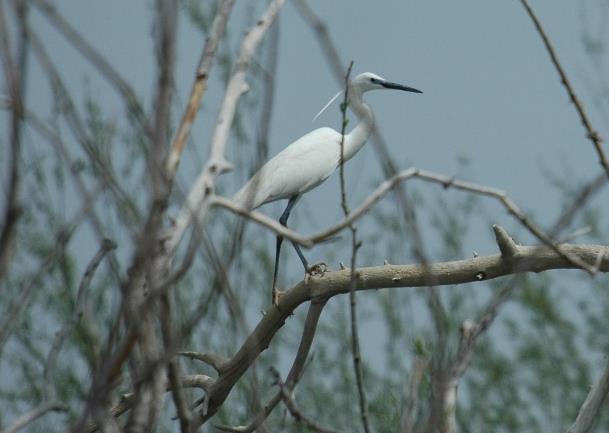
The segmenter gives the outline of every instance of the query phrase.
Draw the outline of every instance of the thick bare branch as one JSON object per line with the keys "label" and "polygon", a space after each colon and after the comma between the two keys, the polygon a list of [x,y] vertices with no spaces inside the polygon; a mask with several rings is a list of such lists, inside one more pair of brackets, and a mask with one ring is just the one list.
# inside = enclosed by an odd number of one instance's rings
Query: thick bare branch
{"label": "thick bare branch", "polygon": [[385,181],[363,201],[361,205],[353,211],[340,223],[318,233],[305,237],[300,236],[290,231],[281,232],[281,228],[269,218],[257,212],[249,212],[233,204],[227,199],[216,196],[211,196],[211,204],[216,204],[257,222],[306,247],[322,242],[335,235],[363,216],[379,201],[398,184],[415,178],[425,181],[438,184],[446,188],[453,188],[493,198],[500,202],[507,211],[534,236],[541,242],[552,249],[566,260],[571,261],[574,266],[582,269],[594,276],[595,271],[594,263],[585,263],[575,256],[570,256],[559,248],[552,238],[531,221],[529,217],[519,208],[506,192],[498,189],[461,180],[441,174],[415,168],[411,168],[402,171],[395,176]]}
{"label": "thick bare branch", "polygon": [[530,220],[505,192],[494,188],[465,181],[439,174],[414,168],[410,168],[399,173],[392,178],[385,181],[354,211],[342,222],[319,233],[311,236],[308,239],[315,243],[334,235],[365,214],[371,207],[388,193],[397,184],[412,178],[416,178],[441,185],[445,188],[453,188],[494,198],[502,204],[509,214],[516,218],[524,227],[540,241],[552,249],[566,260],[571,261],[573,265],[582,269],[593,275],[594,271],[593,266],[567,254],[558,247],[551,238]]}
{"label": "thick bare branch", "polygon": [[[321,313],[328,299],[321,298],[313,300],[310,304],[298,350],[285,382],[285,386],[290,390],[294,389],[304,370],[306,360],[312,344]],[[263,409],[249,424],[242,426],[238,426],[216,425],[216,428],[224,431],[236,433],[250,433],[259,428],[270,414],[283,397],[280,391],[263,407]]]}
{"label": "thick bare branch", "polygon": [[224,0],[220,2],[209,32],[206,37],[204,46],[196,73],[195,78],[190,94],[188,104],[184,112],[179,126],[169,152],[166,159],[165,166],[166,175],[169,181],[173,180],[185,145],[195,120],[206,89],[216,52],[225,30],[226,25],[235,0]]}
{"label": "thick bare branch", "polygon": [[151,128],[152,145],[148,157],[148,166],[150,174],[154,199],[162,200],[168,194],[169,186],[164,166],[164,162],[169,131],[170,112],[174,86],[174,73],[176,53],[176,39],[178,11],[179,7],[177,0],[156,0],[156,18],[159,34],[156,44],[157,80],[153,121]]}
{"label": "thick bare branch", "polygon": [[[358,268],[357,281],[357,290],[405,287],[423,287],[428,285],[429,279],[436,285],[453,285],[492,279],[503,276],[528,272],[540,272],[552,269],[580,269],[577,265],[566,259],[551,248],[543,246],[519,246],[517,258],[508,263],[501,255],[481,256],[470,259],[449,262],[431,263],[427,265],[385,265],[376,267]],[[351,271],[347,269],[334,272],[327,272],[322,276],[316,276],[300,282],[281,297],[278,307],[273,307],[267,310],[263,318],[238,351],[226,365],[226,372],[220,375],[210,391],[207,412],[199,414],[201,423],[213,416],[222,404],[237,381],[247,370],[253,359],[252,355],[263,351],[286,320],[299,305],[313,298],[326,298],[350,292]],[[599,266],[599,272],[609,272],[609,247],[596,245],[575,245],[565,244],[560,246],[562,251],[587,263],[594,263],[602,252],[605,258]]]}

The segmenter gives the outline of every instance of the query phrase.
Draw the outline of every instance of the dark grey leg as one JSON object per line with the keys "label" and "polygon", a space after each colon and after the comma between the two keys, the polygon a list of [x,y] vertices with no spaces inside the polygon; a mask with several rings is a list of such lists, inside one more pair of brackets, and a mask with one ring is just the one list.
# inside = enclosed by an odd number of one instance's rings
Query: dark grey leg
{"label": "dark grey leg", "polygon": [[[281,246],[283,241],[283,237],[278,234],[276,242],[276,251],[274,271],[273,278],[273,301],[276,305],[276,282],[278,271],[278,265],[280,253]],[[283,226],[287,227],[287,222],[291,211],[293,207],[296,203],[300,197],[300,195],[295,195],[290,198],[288,202],[287,206],[280,218],[279,221]],[[306,272],[308,268],[308,263],[301,250],[299,246],[292,242],[292,243],[304,267]]]}

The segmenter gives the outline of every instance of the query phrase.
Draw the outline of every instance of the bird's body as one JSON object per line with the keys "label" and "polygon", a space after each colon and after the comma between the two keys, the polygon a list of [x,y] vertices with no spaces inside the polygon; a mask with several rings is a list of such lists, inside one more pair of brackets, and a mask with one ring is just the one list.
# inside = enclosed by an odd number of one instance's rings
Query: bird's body
{"label": "bird's body", "polygon": [[[287,147],[264,165],[233,198],[240,205],[249,209],[254,209],[264,204],[302,194],[316,187],[328,179],[340,164],[341,154],[341,134],[331,128],[323,127],[310,132],[297,140]],[[354,137],[350,134],[345,135],[344,150],[345,161],[351,158],[365,142],[369,135],[369,130],[365,135],[365,139],[355,143]]]}
{"label": "bird's body", "polygon": [[[327,127],[323,127],[310,132],[292,143],[266,163],[260,169],[232,198],[237,204],[247,209],[254,209],[264,204],[283,199],[289,199],[288,205],[279,221],[286,226],[290,211],[300,196],[324,182],[341,164],[341,133]],[[357,76],[350,82],[348,92],[350,109],[356,113],[360,119],[359,124],[344,136],[343,151],[344,162],[349,160],[361,149],[368,139],[374,126],[374,116],[371,108],[363,102],[362,96],[364,92],[376,89],[395,89],[421,93],[416,89],[389,82],[372,73],[364,73]],[[278,236],[273,285],[273,302],[277,301],[275,287],[279,254],[282,238]],[[307,272],[308,264],[298,246],[294,245]]]}
{"label": "bird's body", "polygon": [[[340,161],[340,145],[341,135],[333,129],[325,127],[314,130],[298,139],[279,153],[265,164],[244,186],[233,198],[235,202],[248,209],[254,209],[264,204],[282,199],[288,199],[296,194],[301,194],[309,191],[323,182],[334,172]],[[288,166],[284,162],[286,161],[294,162]]]}

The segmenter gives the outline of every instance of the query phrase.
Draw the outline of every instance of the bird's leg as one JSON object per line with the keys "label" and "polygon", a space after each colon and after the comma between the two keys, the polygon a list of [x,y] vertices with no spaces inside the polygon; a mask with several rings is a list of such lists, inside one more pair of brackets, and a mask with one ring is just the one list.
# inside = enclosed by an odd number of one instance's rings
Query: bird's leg
{"label": "bird's leg", "polygon": [[272,302],[275,307],[278,303],[279,293],[276,288],[276,283],[278,271],[278,265],[281,246],[283,241],[283,237],[277,234],[276,245],[276,250],[274,270],[273,278],[272,291]]}
{"label": "bird's leg", "polygon": [[309,271],[309,265],[307,260],[301,250],[300,246],[294,242],[292,242],[292,244],[296,251],[304,267],[306,273],[307,272]]}
{"label": "bird's leg", "polygon": [[328,269],[327,264],[323,262],[317,263],[310,265],[301,250],[300,246],[294,242],[292,243],[304,267],[305,271],[305,278],[312,275],[319,275],[323,276]]}
{"label": "bird's leg", "polygon": [[[279,301],[280,293],[276,287],[276,281],[278,272],[278,268],[280,253],[281,246],[283,241],[283,237],[281,235],[277,235],[275,260],[273,281],[272,292],[272,299],[273,305],[277,306]],[[279,220],[280,224],[287,228],[287,221],[289,217],[291,211],[293,207],[299,198],[299,195],[295,195],[290,198],[286,208],[281,216]],[[298,248],[299,257],[305,261],[302,263],[306,263],[306,260]]]}

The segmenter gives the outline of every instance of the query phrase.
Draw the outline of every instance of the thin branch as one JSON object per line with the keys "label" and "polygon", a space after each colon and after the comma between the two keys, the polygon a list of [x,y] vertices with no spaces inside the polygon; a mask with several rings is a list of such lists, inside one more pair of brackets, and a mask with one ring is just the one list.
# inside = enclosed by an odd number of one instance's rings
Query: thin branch
{"label": "thin branch", "polygon": [[541,23],[530,6],[527,0],[521,0],[521,2],[534,25],[541,38],[550,57],[551,61],[560,77],[561,81],[577,111],[581,122],[586,131],[587,137],[593,144],[596,150],[600,163],[609,179],[609,162],[602,146],[602,138],[598,132],[594,129],[585,111],[583,104],[577,96],[559,60],[554,48]]}
{"label": "thin branch", "polygon": [[229,199],[214,194],[209,200],[210,206],[218,206],[229,210],[236,214],[240,215],[270,229],[275,233],[306,248],[312,247],[315,244],[305,237],[279,223],[274,219],[269,217],[258,211],[251,211],[237,205]]}
{"label": "thin branch", "polygon": [[[516,275],[511,282],[498,291],[489,302],[480,317],[475,323],[466,319],[462,324],[460,330],[460,339],[457,353],[448,369],[449,373],[444,385],[443,396],[443,417],[441,425],[443,432],[452,433],[456,432],[456,410],[458,387],[465,370],[469,367],[478,338],[487,331],[497,316],[500,309],[510,297],[514,289],[522,280],[522,275]],[[497,242],[500,247],[503,242],[508,242],[508,250],[514,254],[508,256],[502,251],[502,258],[507,263],[513,262],[518,255],[519,248],[513,242],[509,236],[501,227],[493,226],[497,238]]]}
{"label": "thin branch", "polygon": [[63,18],[51,3],[46,0],[32,0],[32,2],[49,20],[55,27],[100,73],[106,80],[112,84],[122,97],[127,108],[134,116],[141,129],[145,132],[147,136],[151,135],[142,106],[135,93],[126,80],[116,71],[112,65],[94,46],[87,42],[84,38],[68,21]]}
{"label": "thin branch", "polygon": [[340,223],[318,233],[305,237],[300,236],[292,232],[281,233],[281,229],[269,218],[257,212],[249,212],[233,204],[230,200],[214,195],[211,200],[213,204],[221,206],[273,229],[275,233],[280,233],[286,237],[306,247],[322,242],[335,235],[367,213],[370,209],[398,184],[414,178],[441,185],[445,188],[453,188],[493,198],[500,202],[510,215],[519,221],[531,234],[566,260],[570,261],[574,266],[582,269],[593,275],[595,271],[593,266],[567,254],[543,231],[529,219],[526,215],[504,191],[498,189],[461,180],[444,175],[414,168],[410,168],[402,171],[392,178],[385,181],[363,201],[361,205],[353,211]]}
{"label": "thin branch", "polygon": [[151,151],[148,155],[148,168],[150,172],[153,194],[153,199],[163,200],[168,192],[168,182],[163,163],[166,152],[166,143],[168,139],[171,103],[174,85],[174,74],[176,51],[176,38],[178,11],[179,7],[177,0],[156,0],[156,7],[157,11],[156,17],[159,36],[156,44],[157,82],[154,109],[154,117],[151,134],[152,142]]}
{"label": "thin branch", "polygon": [[419,389],[426,369],[430,361],[423,355],[418,353],[414,357],[412,369],[410,375],[410,379],[406,404],[402,415],[402,419],[400,425],[400,433],[412,433],[414,429],[418,407],[419,393]]}
{"label": "thin branch", "polygon": [[20,416],[8,427],[1,433],[14,433],[26,427],[33,422],[42,417],[50,412],[63,412],[68,411],[68,406],[59,401],[52,401],[48,402],[44,402],[30,411],[25,413]]}
{"label": "thin branch", "polygon": [[84,304],[86,297],[86,293],[90,285],[95,272],[108,252],[116,248],[116,244],[107,238],[102,244],[96,254],[87,266],[80,283],[74,303],[74,309],[71,317],[63,326],[60,331],[56,334],[49,352],[43,373],[44,382],[45,398],[48,402],[55,399],[55,388],[53,378],[55,371],[56,361],[62,346],[65,340],[83,314]]}
{"label": "thin branch", "polygon": [[297,422],[301,422],[311,429],[319,433],[340,433],[336,430],[332,429],[323,426],[303,413],[298,407],[291,393],[291,390],[281,381],[279,373],[273,368],[271,368],[271,372],[275,380],[275,384],[279,387],[281,398],[292,416]]}
{"label": "thin branch", "polygon": [[[297,0],[295,4],[301,15],[314,31],[315,35],[330,66],[335,79],[341,86],[344,79],[344,65],[338,50],[329,33],[327,24],[316,15],[305,0]],[[414,253],[419,262],[424,264],[429,261],[425,250],[425,246],[417,220],[414,205],[407,195],[405,185],[397,184],[395,188],[398,203],[406,224],[408,239],[412,240]],[[435,325],[438,340],[437,347],[441,349],[446,347],[447,313],[436,290],[430,282],[426,295],[426,301]],[[398,175],[398,169],[388,150],[388,145],[377,127],[372,130],[372,142],[375,148],[384,176],[390,178]]]}
{"label": "thin branch", "polygon": [[[92,166],[109,187],[108,189],[113,195],[117,204],[117,212],[126,220],[140,220],[141,216],[136,206],[133,205],[130,197],[117,180],[112,168],[111,161],[102,159],[75,108],[74,102],[50,56],[44,46],[42,41],[32,29],[28,28],[33,50],[36,55],[40,65],[48,76],[55,96],[60,102],[60,109],[72,133],[85,152]],[[33,126],[56,146],[63,146],[63,142],[58,133],[45,125],[43,121],[39,121]],[[37,118],[34,113],[28,112],[26,117],[30,123]],[[62,150],[61,154],[67,167],[73,166],[66,161],[67,150]],[[80,174],[77,169],[70,170],[76,180],[75,173]],[[100,242],[104,236],[98,235]]]}
{"label": "thin branch", "polygon": [[[72,178],[76,189],[81,197],[81,209],[85,213],[101,244],[106,243],[105,231],[102,222],[96,213],[94,204],[96,199],[103,191],[107,189],[107,181],[104,176],[99,180],[98,186],[90,193],[83,177],[83,173],[78,168],[71,156],[66,145],[57,131],[53,130],[34,113],[28,110],[25,114],[27,124],[35,130],[40,136],[49,141],[63,161],[64,165],[67,167]],[[120,266],[114,253],[110,254],[109,261],[112,272],[117,281],[120,281]]]}
{"label": "thin branch", "polygon": [[0,322],[0,355],[9,337],[12,333],[14,329],[20,322],[19,320],[23,312],[28,305],[35,289],[39,286],[40,282],[48,273],[53,267],[64,251],[65,246],[73,233],[73,230],[69,232],[63,232],[58,235],[56,248],[46,256],[40,265],[38,270],[19,292],[17,299],[13,300],[2,316],[4,318]]}
{"label": "thin branch", "polygon": [[505,192],[494,188],[465,181],[439,174],[414,168],[410,168],[399,173],[392,178],[385,181],[371,194],[364,201],[359,207],[340,223],[308,238],[315,243],[334,235],[362,216],[377,202],[399,183],[414,178],[442,185],[445,188],[453,188],[494,198],[500,202],[508,212],[522,224],[532,234],[541,242],[552,249],[563,258],[592,275],[595,273],[591,265],[586,263],[575,257],[570,256],[560,249],[549,236],[534,224],[521,210]]}
{"label": "thin branch", "polygon": [[209,32],[206,36],[205,43],[197,69],[194,82],[190,94],[188,104],[182,116],[182,118],[169,152],[166,159],[165,165],[166,175],[169,181],[172,181],[175,176],[183,150],[189,136],[203,98],[217,49],[224,33],[227,22],[235,0],[224,0],[220,2]]}
{"label": "thin branch", "polygon": [[604,368],[601,375],[591,388],[584,402],[581,407],[577,417],[574,423],[567,431],[567,433],[586,433],[590,431],[599,414],[601,407],[609,392],[609,363],[607,363]]}
{"label": "thin branch", "polygon": [[190,433],[191,429],[192,414],[185,398],[180,379],[181,373],[179,358],[172,356],[177,339],[174,330],[172,318],[172,308],[170,298],[168,293],[164,293],[161,297],[159,319],[160,317],[161,327],[165,352],[170,358],[167,364],[167,373],[172,396],[180,424],[180,429],[182,433]]}
{"label": "thin branch", "polygon": [[566,208],[553,226],[549,233],[551,237],[556,237],[563,229],[569,225],[578,211],[584,208],[584,205],[609,182],[604,170],[593,179],[582,187],[580,191],[576,195],[571,205]]}
{"label": "thin branch", "polygon": [[[199,374],[194,375],[188,375],[181,378],[181,386],[184,388],[194,388],[202,390],[207,393],[215,381],[208,376]],[[110,412],[113,417],[117,418],[125,413],[134,406],[136,399],[136,395],[133,393],[129,393],[122,396],[118,404],[111,408]],[[90,424],[83,430],[89,433],[95,433],[98,429],[98,424]],[[168,386],[167,391],[171,391],[171,386]]]}
{"label": "thin branch", "polygon": [[[285,385],[290,391],[294,389],[300,378],[304,370],[306,360],[310,351],[320,316],[328,299],[320,298],[311,301],[305,322],[299,346],[291,368],[286,379]],[[216,425],[216,428],[224,431],[236,433],[251,433],[260,427],[281,400],[281,392],[278,392],[263,408],[249,424],[242,426],[238,426]]]}
{"label": "thin branch", "polygon": [[11,124],[9,136],[10,150],[10,158],[7,159],[9,177],[1,180],[8,183],[7,196],[0,234],[0,281],[8,270],[16,234],[17,223],[21,213],[19,201],[21,143],[22,128],[25,109],[25,92],[27,72],[27,63],[29,48],[29,40],[27,30],[27,17],[28,7],[26,1],[15,2],[16,15],[19,32],[19,43],[17,51],[17,63],[13,62],[11,54],[8,29],[3,6],[0,4],[0,58],[3,64],[5,77],[11,101]]}
{"label": "thin branch", "polygon": [[190,359],[197,360],[209,365],[220,374],[224,372],[226,363],[227,363],[228,359],[212,353],[204,353],[189,351],[181,351],[176,354]]}
{"label": "thin branch", "polygon": [[275,95],[275,85],[277,70],[280,34],[280,20],[277,19],[269,32],[265,63],[262,67],[262,99],[256,140],[257,158],[255,166],[259,167],[268,159],[269,139]]}
{"label": "thin branch", "polygon": [[[352,222],[349,226],[351,234],[351,264],[350,269],[351,275],[351,279],[349,295],[350,303],[351,352],[356,381],[361,421],[365,433],[370,433],[368,406],[367,398],[364,381],[362,360],[360,348],[357,315],[356,292],[356,258],[359,245],[356,228]],[[340,155],[339,173],[341,205],[345,218],[349,218],[350,210],[347,201],[347,197],[344,172],[344,150],[346,129],[348,122],[347,113],[347,109],[349,102],[349,80],[353,65],[351,60],[344,79],[344,98],[340,108],[342,117],[341,128]]]}

